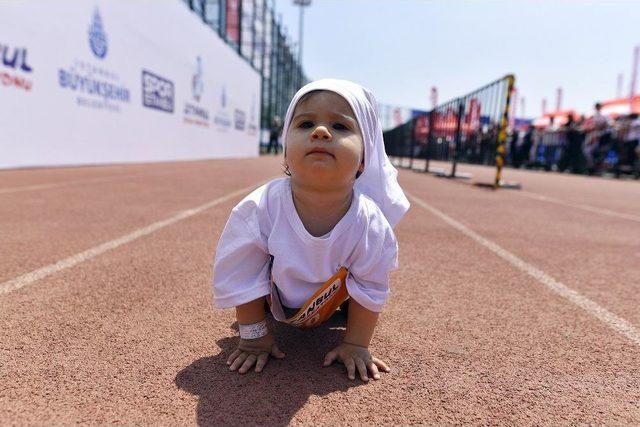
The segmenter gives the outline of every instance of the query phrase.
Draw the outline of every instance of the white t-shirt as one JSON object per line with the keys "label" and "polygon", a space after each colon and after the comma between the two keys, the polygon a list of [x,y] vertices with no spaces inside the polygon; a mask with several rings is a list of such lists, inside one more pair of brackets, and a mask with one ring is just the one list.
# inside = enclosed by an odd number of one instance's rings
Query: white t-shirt
{"label": "white t-shirt", "polygon": [[328,279],[343,265],[349,270],[346,282],[349,296],[370,311],[380,312],[389,295],[388,273],[397,267],[398,246],[392,228],[379,208],[372,200],[355,190],[351,206],[345,215],[327,235],[315,238],[306,230],[294,206],[289,178],[280,178],[270,182],[252,192],[233,209],[218,243],[214,265],[213,286],[215,306],[219,308],[235,307],[270,293],[269,269],[271,256],[273,256],[272,275],[277,286],[282,304],[291,308],[301,307],[317,290]]}

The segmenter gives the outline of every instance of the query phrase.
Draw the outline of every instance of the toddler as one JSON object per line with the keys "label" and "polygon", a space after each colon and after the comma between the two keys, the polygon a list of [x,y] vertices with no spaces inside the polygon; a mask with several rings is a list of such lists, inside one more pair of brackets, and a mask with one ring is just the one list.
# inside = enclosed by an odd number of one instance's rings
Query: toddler
{"label": "toddler", "polygon": [[356,372],[363,381],[380,378],[380,370],[388,372],[389,368],[383,360],[372,356],[368,349],[379,315],[389,295],[389,272],[397,266],[397,242],[392,228],[408,210],[409,203],[397,181],[397,172],[386,157],[376,102],[370,91],[350,81],[323,79],[306,85],[297,92],[288,108],[283,127],[285,177],[271,181],[251,193],[233,209],[218,243],[215,259],[213,281],[214,301],[217,308],[235,308],[240,334],[239,346],[227,359],[230,370],[244,373],[254,367],[256,372],[262,371],[269,357],[283,358],[285,354],[280,350],[265,321],[265,307],[270,310],[275,320],[303,328],[313,327],[327,319],[342,305],[348,304],[347,327],[343,342],[324,356],[324,367],[337,360],[344,364],[350,379],[355,379]]}

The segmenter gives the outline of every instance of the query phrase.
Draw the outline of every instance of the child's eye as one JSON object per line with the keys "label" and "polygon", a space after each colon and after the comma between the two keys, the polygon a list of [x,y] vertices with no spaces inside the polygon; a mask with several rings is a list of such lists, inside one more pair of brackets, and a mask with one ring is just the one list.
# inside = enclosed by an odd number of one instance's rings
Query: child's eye
{"label": "child's eye", "polygon": [[336,123],[333,125],[334,129],[339,130],[348,130],[348,127],[340,123]]}
{"label": "child's eye", "polygon": [[300,128],[309,128],[313,126],[313,123],[310,121],[303,121],[297,126]]}

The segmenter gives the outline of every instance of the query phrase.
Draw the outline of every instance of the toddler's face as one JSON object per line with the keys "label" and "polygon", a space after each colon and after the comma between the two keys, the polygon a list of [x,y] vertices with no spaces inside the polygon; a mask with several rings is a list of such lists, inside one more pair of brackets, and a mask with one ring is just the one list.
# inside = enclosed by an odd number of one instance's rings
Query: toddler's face
{"label": "toddler's face", "polygon": [[338,94],[328,91],[320,91],[311,95],[296,106],[287,135],[286,146],[286,163],[290,169],[292,178],[303,182],[324,186],[341,186],[354,183],[357,171],[363,171],[363,142],[360,129],[354,113],[346,100]]}

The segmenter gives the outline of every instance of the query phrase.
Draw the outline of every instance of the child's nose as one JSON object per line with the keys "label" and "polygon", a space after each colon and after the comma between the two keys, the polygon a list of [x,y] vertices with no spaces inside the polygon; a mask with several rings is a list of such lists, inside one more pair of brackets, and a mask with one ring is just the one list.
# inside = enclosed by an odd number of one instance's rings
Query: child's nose
{"label": "child's nose", "polygon": [[317,126],[314,130],[311,135],[312,140],[321,140],[330,141],[332,140],[332,136],[331,134],[325,126]]}

